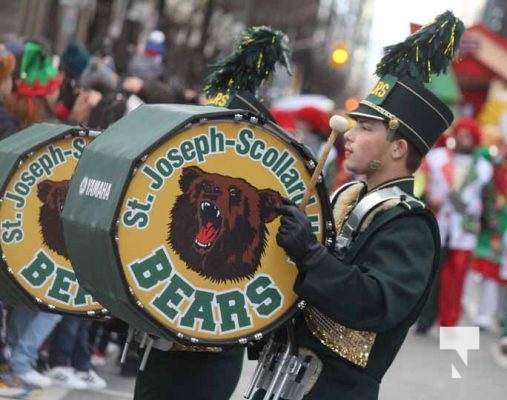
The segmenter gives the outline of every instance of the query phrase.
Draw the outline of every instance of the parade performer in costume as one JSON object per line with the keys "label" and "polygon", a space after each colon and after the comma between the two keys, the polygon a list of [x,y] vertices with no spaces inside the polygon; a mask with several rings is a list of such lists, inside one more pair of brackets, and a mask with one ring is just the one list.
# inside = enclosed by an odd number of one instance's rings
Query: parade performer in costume
{"label": "parade performer in costume", "polygon": [[[244,356],[244,348],[240,347],[225,348],[219,347],[199,347],[174,343],[168,352],[156,348],[152,349],[144,369],[137,374],[134,400],[182,399],[197,400],[225,400],[230,398],[235,389],[240,377]],[[255,96],[256,89],[271,73],[279,62],[288,69],[287,49],[287,38],[282,32],[273,30],[267,27],[255,27],[246,30],[241,36],[236,49],[224,62],[213,66],[217,69],[210,75],[205,90],[210,99],[209,104],[230,108],[253,111],[261,118],[272,118],[267,110]]]}
{"label": "parade performer in costume", "polygon": [[435,297],[426,304],[418,322],[417,333],[424,333],[431,327],[434,318],[437,314],[440,326],[457,326],[461,315],[461,305],[466,273],[469,270],[473,251],[477,244],[477,239],[481,223],[484,228],[493,229],[497,227],[494,210],[493,187],[491,183],[493,169],[490,162],[474,153],[480,142],[480,129],[478,123],[470,118],[461,118],[449,129],[449,137],[453,139],[455,144],[453,148],[441,147],[431,149],[426,158],[426,179],[425,198],[436,217],[439,224],[443,253],[441,269]]}
{"label": "parade performer in costume", "polygon": [[[507,139],[501,135],[498,145],[490,148],[486,147],[481,147],[475,152],[493,164],[493,176],[490,182],[494,187],[494,196],[488,199],[494,206],[496,213],[496,218],[482,218],[482,224],[477,243],[473,256],[471,266],[473,270],[483,275],[479,287],[477,311],[475,322],[478,326],[487,329],[494,329],[497,324],[497,316],[500,305],[502,285],[507,284],[507,271],[502,270],[502,256],[505,250],[502,235],[507,229]],[[491,219],[493,224],[484,223]]]}
{"label": "parade performer in costume", "polygon": [[[399,350],[410,327],[416,319],[436,275],[439,258],[440,241],[436,219],[423,203],[413,197],[413,174],[424,156],[453,119],[452,111],[422,84],[430,79],[430,74],[445,71],[456,50],[464,27],[462,22],[447,11],[400,43],[386,48],[386,54],[378,65],[376,73],[381,79],[371,92],[350,115],[358,124],[344,134],[345,166],[355,173],[365,175],[366,181],[347,183],[334,194],[331,201],[338,236],[334,250],[327,248],[312,233],[310,221],[304,212],[292,203],[277,207],[282,219],[276,240],[299,269],[294,290],[308,305],[296,319],[295,334],[299,349],[306,349],[306,357],[315,357],[321,365],[305,391],[304,399],[370,400],[378,398],[380,382]],[[253,398],[262,399],[265,391],[259,389]]]}

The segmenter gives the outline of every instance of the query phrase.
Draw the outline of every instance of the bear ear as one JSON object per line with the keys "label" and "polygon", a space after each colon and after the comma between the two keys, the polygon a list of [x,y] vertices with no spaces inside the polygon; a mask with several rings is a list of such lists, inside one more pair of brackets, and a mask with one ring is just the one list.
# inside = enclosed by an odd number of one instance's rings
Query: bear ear
{"label": "bear ear", "polygon": [[204,174],[204,171],[200,169],[201,168],[194,166],[190,166],[192,167],[187,167],[183,168],[182,173],[179,180],[179,185],[183,192],[186,192],[190,186],[193,181],[200,176]]}
{"label": "bear ear", "polygon": [[261,217],[264,222],[268,223],[274,220],[279,214],[274,210],[274,205],[282,205],[282,196],[277,192],[273,190],[269,189],[264,189],[259,191],[260,203]]}
{"label": "bear ear", "polygon": [[48,197],[49,192],[50,192],[53,185],[53,182],[49,180],[45,180],[40,182],[37,184],[37,195],[41,202],[45,203]]}

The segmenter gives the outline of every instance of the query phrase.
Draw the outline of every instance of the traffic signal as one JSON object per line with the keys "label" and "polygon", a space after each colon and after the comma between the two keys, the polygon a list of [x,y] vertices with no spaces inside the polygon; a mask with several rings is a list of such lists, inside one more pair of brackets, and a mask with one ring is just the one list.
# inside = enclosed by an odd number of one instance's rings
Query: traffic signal
{"label": "traffic signal", "polygon": [[340,42],[340,43],[335,44],[331,52],[330,57],[330,61],[332,66],[336,68],[340,68],[344,66],[347,62],[349,58],[349,53],[347,47],[344,43]]}

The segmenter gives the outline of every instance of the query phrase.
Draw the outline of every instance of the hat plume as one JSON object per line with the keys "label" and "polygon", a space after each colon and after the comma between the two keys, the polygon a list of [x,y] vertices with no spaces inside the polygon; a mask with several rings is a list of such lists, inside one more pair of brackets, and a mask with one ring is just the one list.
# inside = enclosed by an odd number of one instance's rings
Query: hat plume
{"label": "hat plume", "polygon": [[446,11],[436,17],[434,21],[424,26],[406,38],[403,42],[385,47],[385,54],[377,65],[375,74],[380,77],[387,74],[401,78],[407,76],[423,83],[429,83],[432,74],[439,74],[445,72],[449,64],[457,51],[461,37],[465,29],[463,22],[453,15],[452,11]]}
{"label": "hat plume", "polygon": [[289,52],[287,36],[283,32],[264,26],[250,28],[244,31],[236,45],[235,51],[222,62],[210,65],[216,69],[206,79],[204,90],[210,98],[220,93],[224,94],[228,93],[232,94],[246,90],[254,95],[263,80],[267,79],[274,70],[278,62],[291,74],[288,54]]}

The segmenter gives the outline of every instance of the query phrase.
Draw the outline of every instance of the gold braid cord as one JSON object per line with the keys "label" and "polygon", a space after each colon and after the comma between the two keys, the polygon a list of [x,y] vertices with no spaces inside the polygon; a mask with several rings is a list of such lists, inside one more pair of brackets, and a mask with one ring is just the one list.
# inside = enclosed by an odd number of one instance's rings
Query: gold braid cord
{"label": "gold braid cord", "polygon": [[170,351],[175,351],[196,352],[221,352],[223,349],[220,347],[198,346],[179,344],[181,343],[173,343],[175,344],[171,347]]}

